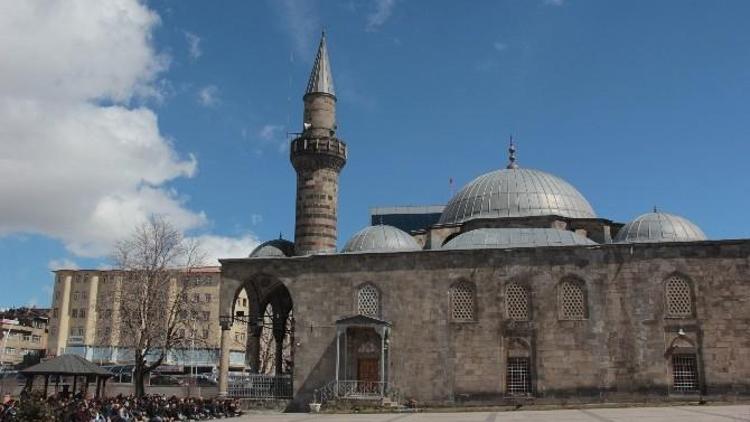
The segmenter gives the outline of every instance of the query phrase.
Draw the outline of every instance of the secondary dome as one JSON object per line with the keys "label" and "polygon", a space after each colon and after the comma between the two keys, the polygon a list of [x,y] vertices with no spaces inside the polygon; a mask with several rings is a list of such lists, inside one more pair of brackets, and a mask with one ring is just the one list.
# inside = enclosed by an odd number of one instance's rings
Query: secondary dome
{"label": "secondary dome", "polygon": [[480,228],[459,235],[447,242],[441,249],[479,249],[560,246],[591,245],[597,245],[594,241],[570,231],[548,228]]}
{"label": "secondary dome", "polygon": [[596,216],[590,204],[572,185],[555,176],[539,170],[520,168],[508,168],[490,172],[478,177],[461,189],[448,203],[439,221],[440,224],[460,223],[477,218],[518,217],[553,215],[574,218],[592,218]]}
{"label": "secondary dome", "polygon": [[294,255],[294,244],[290,241],[281,238],[264,242],[255,248],[249,255],[250,258],[271,257],[288,257]]}
{"label": "secondary dome", "polygon": [[657,211],[641,215],[621,228],[618,232],[614,240],[615,243],[636,243],[669,242],[698,241],[707,240],[707,237],[699,227],[690,221],[682,217],[672,214]]}
{"label": "secondary dome", "polygon": [[421,248],[414,238],[407,233],[395,227],[387,225],[376,225],[367,227],[358,232],[349,239],[342,250],[343,253],[360,252],[376,252],[399,251],[409,251],[420,250]]}

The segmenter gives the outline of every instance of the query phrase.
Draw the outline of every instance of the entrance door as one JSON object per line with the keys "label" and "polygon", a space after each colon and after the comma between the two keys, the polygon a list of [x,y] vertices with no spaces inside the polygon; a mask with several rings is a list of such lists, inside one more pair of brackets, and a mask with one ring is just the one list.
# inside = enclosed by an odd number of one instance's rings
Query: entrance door
{"label": "entrance door", "polygon": [[380,381],[379,368],[379,359],[375,358],[360,358],[358,360],[357,381],[358,379],[357,388],[358,392],[362,393],[377,394],[380,390],[378,383]]}

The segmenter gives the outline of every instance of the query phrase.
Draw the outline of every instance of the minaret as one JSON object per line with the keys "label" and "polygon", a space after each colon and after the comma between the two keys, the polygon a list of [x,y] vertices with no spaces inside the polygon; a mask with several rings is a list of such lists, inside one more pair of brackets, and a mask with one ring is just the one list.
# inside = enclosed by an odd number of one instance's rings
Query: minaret
{"label": "minaret", "polygon": [[303,133],[292,141],[290,149],[290,159],[297,173],[296,213],[295,230],[295,255],[303,255],[335,252],[337,237],[338,175],[346,163],[347,153],[346,143],[336,137],[335,107],[336,100],[326,44],[325,33],[323,33],[304,97]]}

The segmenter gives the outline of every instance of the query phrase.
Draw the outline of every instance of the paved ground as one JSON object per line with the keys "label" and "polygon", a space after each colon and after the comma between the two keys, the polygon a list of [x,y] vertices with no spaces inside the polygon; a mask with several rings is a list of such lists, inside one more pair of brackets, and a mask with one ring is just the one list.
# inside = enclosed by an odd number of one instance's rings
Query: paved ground
{"label": "paved ground", "polygon": [[237,421],[271,422],[350,422],[507,422],[532,422],[543,421],[566,422],[659,422],[663,421],[702,422],[750,421],[750,405],[733,405],[729,406],[694,406],[660,407],[607,408],[576,410],[535,410],[499,412],[443,413],[389,414],[371,414],[367,415],[349,414],[323,415],[301,414],[252,414],[239,419]]}

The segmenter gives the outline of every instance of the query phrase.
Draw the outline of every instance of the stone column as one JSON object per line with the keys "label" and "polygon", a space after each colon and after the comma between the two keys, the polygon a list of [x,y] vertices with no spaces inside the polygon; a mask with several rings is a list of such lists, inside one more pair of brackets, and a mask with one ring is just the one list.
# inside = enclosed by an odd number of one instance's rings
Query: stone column
{"label": "stone column", "polygon": [[228,377],[230,348],[230,338],[232,321],[230,317],[223,316],[220,321],[221,331],[221,345],[219,373],[219,396],[227,396],[228,392]]}

